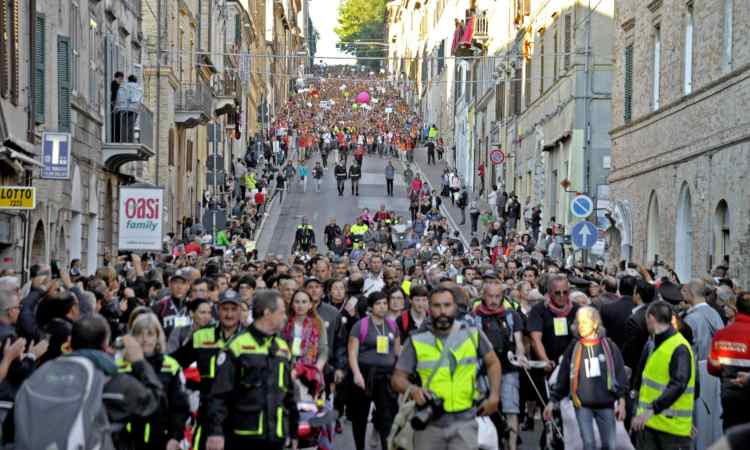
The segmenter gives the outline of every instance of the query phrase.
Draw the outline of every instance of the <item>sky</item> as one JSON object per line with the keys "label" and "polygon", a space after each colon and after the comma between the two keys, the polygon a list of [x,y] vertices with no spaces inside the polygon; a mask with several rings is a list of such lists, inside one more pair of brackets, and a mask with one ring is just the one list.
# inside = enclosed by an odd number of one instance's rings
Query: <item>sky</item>
{"label": "sky", "polygon": [[[338,24],[338,6],[343,0],[310,0],[309,9],[311,18],[316,29],[320,33],[320,38],[317,44],[316,58],[324,56],[329,57],[334,56],[345,57],[349,55],[340,51],[335,47],[339,37],[335,34],[334,29]],[[354,60],[329,60],[324,61],[328,64],[353,64]]]}

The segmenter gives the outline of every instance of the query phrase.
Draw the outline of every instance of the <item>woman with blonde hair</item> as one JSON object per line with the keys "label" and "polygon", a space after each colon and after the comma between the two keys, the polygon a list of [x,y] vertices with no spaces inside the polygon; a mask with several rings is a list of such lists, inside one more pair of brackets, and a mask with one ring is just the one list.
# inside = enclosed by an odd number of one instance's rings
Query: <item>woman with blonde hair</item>
{"label": "woman with blonde hair", "polygon": [[[177,450],[183,437],[185,424],[190,414],[190,409],[182,375],[182,369],[177,361],[165,354],[166,348],[165,334],[157,316],[150,312],[143,312],[134,317],[129,330],[134,339],[141,345],[147,362],[157,374],[166,394],[166,400],[156,412],[147,418],[131,417],[126,423],[124,435],[133,448],[155,450]],[[138,363],[132,364],[118,356],[117,363],[119,372],[124,373],[140,370]]]}

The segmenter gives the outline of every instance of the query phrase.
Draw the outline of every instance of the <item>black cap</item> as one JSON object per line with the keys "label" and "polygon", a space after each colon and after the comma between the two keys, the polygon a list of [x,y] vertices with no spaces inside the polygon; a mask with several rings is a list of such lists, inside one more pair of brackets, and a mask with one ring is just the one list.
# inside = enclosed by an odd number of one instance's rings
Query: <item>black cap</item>
{"label": "black cap", "polygon": [[680,303],[684,300],[681,291],[682,285],[674,283],[668,280],[664,280],[661,284],[658,289],[659,293],[664,300],[671,304],[676,305]]}
{"label": "black cap", "polygon": [[591,281],[585,279],[577,276],[569,276],[568,279],[569,283],[573,286],[580,289],[584,289],[589,287],[591,283]]}
{"label": "black cap", "polygon": [[170,276],[169,281],[171,282],[177,280],[181,280],[185,282],[189,281],[186,278],[183,274],[181,270],[177,270],[174,274]]}
{"label": "black cap", "polygon": [[242,304],[242,301],[239,295],[234,289],[229,289],[220,294],[219,299],[219,304],[232,303],[238,305]]}

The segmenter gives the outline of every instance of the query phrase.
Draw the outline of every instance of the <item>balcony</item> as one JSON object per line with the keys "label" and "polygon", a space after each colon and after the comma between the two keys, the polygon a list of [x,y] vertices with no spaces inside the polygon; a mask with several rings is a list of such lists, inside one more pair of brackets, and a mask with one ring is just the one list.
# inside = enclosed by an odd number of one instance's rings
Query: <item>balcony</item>
{"label": "balcony", "polygon": [[199,125],[207,123],[210,119],[212,115],[213,95],[209,86],[204,83],[200,82],[195,84],[191,84],[183,83],[178,89],[175,96],[175,123],[179,126],[187,128],[193,128]]}
{"label": "balcony", "polygon": [[239,90],[239,82],[235,80],[218,79],[214,81],[213,88],[213,92],[215,97],[214,108],[215,115],[218,116],[234,111],[236,109],[237,101],[241,93]]}
{"label": "balcony", "polygon": [[154,141],[153,126],[154,114],[144,105],[140,105],[138,112],[114,112],[108,122],[106,137],[102,145],[102,156],[104,164],[109,171],[116,172],[126,163],[137,161],[145,161],[154,156]]}
{"label": "balcony", "polygon": [[489,29],[489,20],[486,12],[482,12],[482,13],[476,16],[474,35],[473,37],[475,41],[483,44],[490,38]]}

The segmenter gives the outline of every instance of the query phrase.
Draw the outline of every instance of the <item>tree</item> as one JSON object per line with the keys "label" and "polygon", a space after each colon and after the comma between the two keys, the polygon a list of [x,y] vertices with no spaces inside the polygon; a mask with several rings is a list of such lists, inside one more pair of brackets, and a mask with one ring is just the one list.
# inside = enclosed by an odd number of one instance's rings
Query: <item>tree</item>
{"label": "tree", "polygon": [[386,0],[343,0],[338,9],[338,19],[339,25],[334,30],[340,39],[336,47],[358,58],[358,64],[365,65],[375,68],[379,67],[384,60],[360,59],[364,57],[374,57],[385,58],[387,47],[385,41]]}

